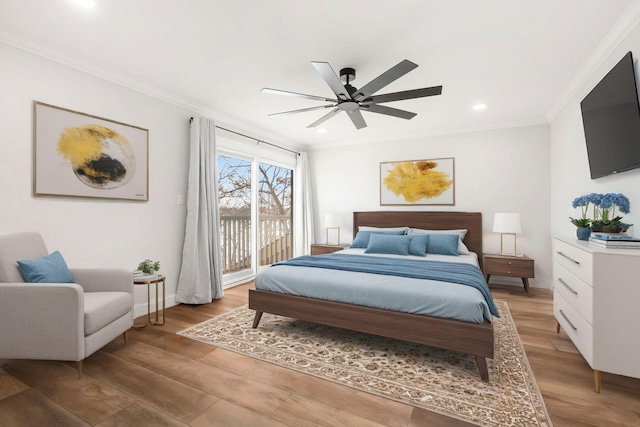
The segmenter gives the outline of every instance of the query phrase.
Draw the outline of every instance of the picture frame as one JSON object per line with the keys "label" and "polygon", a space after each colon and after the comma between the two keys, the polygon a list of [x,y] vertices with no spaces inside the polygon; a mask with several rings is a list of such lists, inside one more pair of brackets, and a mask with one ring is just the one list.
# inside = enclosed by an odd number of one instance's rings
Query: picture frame
{"label": "picture frame", "polygon": [[451,206],[455,205],[455,158],[437,158],[431,159],[380,162],[380,206],[386,206],[420,205]]}
{"label": "picture frame", "polygon": [[40,102],[34,100],[34,169],[33,192],[34,196],[52,196],[145,201],[149,201],[149,150],[149,130],[140,127]]}

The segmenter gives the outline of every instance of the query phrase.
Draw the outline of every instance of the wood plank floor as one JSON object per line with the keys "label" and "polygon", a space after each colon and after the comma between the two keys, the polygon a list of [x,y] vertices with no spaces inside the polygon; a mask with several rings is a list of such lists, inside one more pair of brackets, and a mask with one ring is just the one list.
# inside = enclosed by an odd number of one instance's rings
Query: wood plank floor
{"label": "wood plank floor", "polygon": [[[46,361],[0,360],[0,426],[271,426],[463,426],[468,424],[355,390],[178,336],[175,332],[246,303],[248,290],[252,283],[226,290],[224,299],[202,306],[176,306],[167,310],[166,325],[132,330],[127,334],[128,342],[118,338],[84,362],[84,377],[78,381],[75,363]],[[555,334],[551,292],[534,288],[528,298],[521,288],[491,286],[494,299],[507,301],[554,425],[559,426],[640,426],[640,380],[604,373],[601,394],[594,393],[592,371],[563,332]]]}

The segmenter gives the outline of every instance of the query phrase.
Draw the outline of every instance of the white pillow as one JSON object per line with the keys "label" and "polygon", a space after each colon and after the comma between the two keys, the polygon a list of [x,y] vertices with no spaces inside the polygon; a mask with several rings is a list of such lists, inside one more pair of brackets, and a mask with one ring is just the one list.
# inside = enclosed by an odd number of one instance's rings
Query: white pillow
{"label": "white pillow", "polygon": [[359,231],[381,231],[394,232],[403,231],[406,235],[410,227],[379,227],[363,226],[359,226]]}
{"label": "white pillow", "polygon": [[458,234],[459,237],[458,242],[458,253],[465,255],[470,254],[469,250],[463,242],[463,240],[467,233],[467,229],[440,230],[429,230],[410,228],[407,233],[408,235],[415,234]]}

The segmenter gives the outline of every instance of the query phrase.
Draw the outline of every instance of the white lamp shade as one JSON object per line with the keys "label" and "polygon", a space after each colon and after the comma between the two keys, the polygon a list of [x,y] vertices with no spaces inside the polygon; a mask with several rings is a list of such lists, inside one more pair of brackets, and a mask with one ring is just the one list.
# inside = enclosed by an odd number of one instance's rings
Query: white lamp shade
{"label": "white lamp shade", "polygon": [[338,228],[342,226],[342,217],[340,214],[332,213],[327,213],[325,216],[325,227],[328,228]]}
{"label": "white lamp shade", "polygon": [[520,216],[518,213],[495,213],[494,220],[493,228],[493,232],[502,233],[521,233],[521,229]]}

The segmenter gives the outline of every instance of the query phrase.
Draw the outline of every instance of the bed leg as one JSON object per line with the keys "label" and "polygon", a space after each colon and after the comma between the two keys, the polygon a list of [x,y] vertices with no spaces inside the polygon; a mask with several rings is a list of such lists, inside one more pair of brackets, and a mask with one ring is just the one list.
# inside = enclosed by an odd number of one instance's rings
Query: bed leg
{"label": "bed leg", "polygon": [[259,311],[256,311],[252,328],[257,328],[261,319],[263,312]]}
{"label": "bed leg", "polygon": [[482,381],[487,382],[489,382],[489,377],[487,363],[485,358],[481,356],[475,356],[476,362]]}

